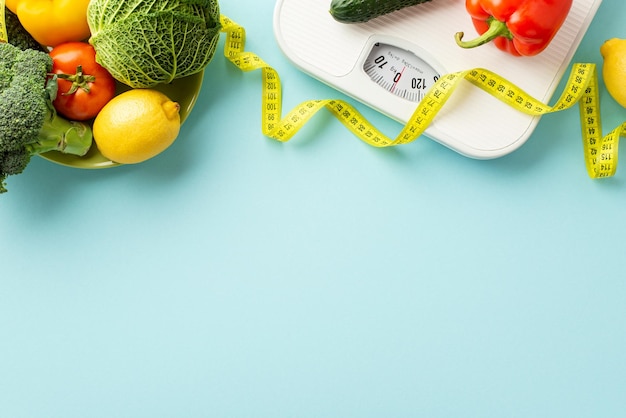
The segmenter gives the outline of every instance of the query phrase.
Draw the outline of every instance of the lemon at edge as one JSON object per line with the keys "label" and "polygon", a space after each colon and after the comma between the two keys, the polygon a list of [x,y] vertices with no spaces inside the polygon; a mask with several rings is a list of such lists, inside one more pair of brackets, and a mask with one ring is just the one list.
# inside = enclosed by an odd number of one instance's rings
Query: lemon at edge
{"label": "lemon at edge", "polygon": [[125,164],[133,164],[145,161],[159,154],[169,147],[176,139],[180,130],[180,106],[163,93],[152,89],[134,89],[122,93],[108,102],[95,118],[93,126],[93,136],[100,153],[114,162]]}
{"label": "lemon at edge", "polygon": [[620,105],[626,107],[626,39],[613,38],[604,42],[600,48],[600,52],[603,58],[602,77],[608,92]]}

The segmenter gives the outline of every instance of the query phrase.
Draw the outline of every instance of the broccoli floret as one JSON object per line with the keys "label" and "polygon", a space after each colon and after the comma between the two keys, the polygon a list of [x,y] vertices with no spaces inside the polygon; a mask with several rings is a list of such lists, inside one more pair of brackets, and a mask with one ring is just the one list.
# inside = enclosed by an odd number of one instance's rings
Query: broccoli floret
{"label": "broccoli floret", "polygon": [[8,42],[22,50],[28,49],[32,49],[44,51],[44,49],[24,28],[20,22],[18,16],[13,13],[7,8],[5,8],[5,21],[8,38]]}
{"label": "broccoli floret", "polygon": [[0,43],[0,193],[6,192],[5,180],[8,175],[20,174],[28,164],[32,155],[52,151],[59,151],[64,153],[82,156],[88,152],[92,143],[92,132],[90,126],[80,122],[70,121],[58,116],[51,102],[56,94],[55,82],[48,82],[48,74],[52,66],[52,60],[47,53],[31,49],[22,50],[8,43]]}

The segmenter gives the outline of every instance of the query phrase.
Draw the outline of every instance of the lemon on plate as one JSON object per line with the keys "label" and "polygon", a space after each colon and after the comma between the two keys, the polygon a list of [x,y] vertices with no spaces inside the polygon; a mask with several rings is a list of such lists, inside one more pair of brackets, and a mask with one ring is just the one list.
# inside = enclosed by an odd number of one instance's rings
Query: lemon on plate
{"label": "lemon on plate", "polygon": [[613,38],[604,42],[600,48],[600,52],[603,58],[602,76],[608,92],[620,105],[626,107],[626,39]]}
{"label": "lemon on plate", "polygon": [[180,106],[163,93],[153,89],[133,89],[120,94],[107,103],[94,120],[93,129],[94,140],[101,154],[115,162],[125,164],[133,164],[145,161],[161,153],[173,143],[179,134],[181,124],[180,115]]}

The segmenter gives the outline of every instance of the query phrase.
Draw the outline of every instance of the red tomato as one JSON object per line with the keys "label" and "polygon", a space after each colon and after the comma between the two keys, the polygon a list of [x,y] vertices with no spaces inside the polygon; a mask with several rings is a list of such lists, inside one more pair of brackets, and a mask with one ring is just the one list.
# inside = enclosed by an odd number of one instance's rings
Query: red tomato
{"label": "red tomato", "polygon": [[95,50],[90,44],[83,42],[67,42],[53,48],[50,52],[53,62],[52,73],[57,75],[58,91],[57,96],[53,103],[56,111],[71,120],[85,120],[94,118],[107,102],[115,96],[116,82],[109,72],[95,61]]}

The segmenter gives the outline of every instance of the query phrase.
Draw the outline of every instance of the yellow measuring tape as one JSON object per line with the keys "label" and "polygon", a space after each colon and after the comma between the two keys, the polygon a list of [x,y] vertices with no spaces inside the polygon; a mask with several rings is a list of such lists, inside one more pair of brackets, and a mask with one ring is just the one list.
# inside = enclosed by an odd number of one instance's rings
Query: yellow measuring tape
{"label": "yellow measuring tape", "polygon": [[5,17],[5,0],[0,0],[0,42],[8,42],[8,36]]}
{"label": "yellow measuring tape", "polygon": [[262,70],[263,87],[262,112],[262,130],[264,135],[282,142],[288,141],[319,109],[326,108],[357,137],[368,144],[379,148],[410,143],[422,134],[462,80],[466,80],[512,107],[529,115],[538,116],[567,109],[578,103],[579,107],[585,159],[587,171],[591,178],[612,177],[616,172],[619,138],[626,135],[626,122],[603,137],[601,128],[599,95],[595,63],[574,64],[562,95],[553,106],[549,106],[534,98],[515,85],[489,70],[479,68],[448,74],[441,76],[417,106],[412,116],[395,139],[389,138],[377,129],[349,103],[341,100],[308,100],[298,105],[283,118],[281,107],[281,86],[278,73],[254,53],[245,51],[245,29],[225,16],[221,16],[222,30],[226,35],[224,55],[242,71]]}

